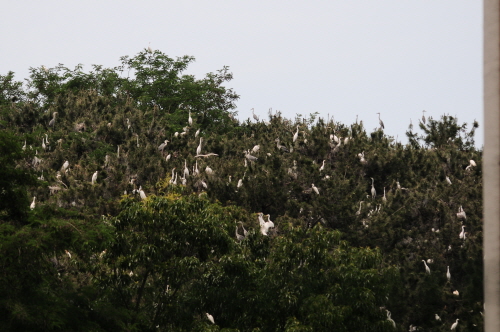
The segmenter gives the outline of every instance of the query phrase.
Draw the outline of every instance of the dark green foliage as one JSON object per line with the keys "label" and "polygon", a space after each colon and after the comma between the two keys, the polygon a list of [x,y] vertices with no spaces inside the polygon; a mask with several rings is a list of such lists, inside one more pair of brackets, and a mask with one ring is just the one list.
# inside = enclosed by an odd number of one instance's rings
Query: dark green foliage
{"label": "dark green foliage", "polygon": [[[0,251],[2,263],[0,307],[2,330],[165,331],[404,331],[411,325],[428,330],[447,330],[458,317],[463,328],[482,327],[482,192],[481,151],[474,147],[475,122],[470,130],[450,115],[420,123],[421,134],[409,129],[407,146],[377,130],[368,134],[361,123],[346,125],[298,115],[294,122],[270,111],[267,121],[239,123],[231,118],[237,94],[222,85],[233,78],[226,67],[201,79],[183,73],[194,58],[186,56],[175,60],[158,51],[144,51],[131,58],[124,56],[116,69],[94,66],[88,74],[80,67],[32,68],[26,91],[11,73],[0,77],[0,126],[13,132],[0,131],[2,185]],[[257,215],[270,214],[275,226],[263,236]],[[235,229],[243,235],[242,225],[249,232],[243,241],[236,240]],[[29,211],[31,197],[37,196],[36,209]],[[460,207],[466,211],[467,219],[457,218]],[[431,274],[427,274],[422,260],[429,260]],[[206,312],[214,316],[215,326],[207,319]],[[463,225],[467,238],[458,238]],[[166,140],[170,141],[162,151],[157,148]],[[144,200],[139,197],[139,188],[148,196]],[[397,329],[387,318],[390,310]],[[447,265],[452,275],[449,283],[446,277]],[[377,197],[371,197],[372,179]],[[201,155],[195,156],[202,137]],[[186,164],[189,174],[183,180]]]}

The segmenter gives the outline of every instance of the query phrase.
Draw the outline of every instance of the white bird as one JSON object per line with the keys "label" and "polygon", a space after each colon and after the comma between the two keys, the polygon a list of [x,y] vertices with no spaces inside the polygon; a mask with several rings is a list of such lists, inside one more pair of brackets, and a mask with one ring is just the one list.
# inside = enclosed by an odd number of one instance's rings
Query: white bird
{"label": "white bird", "polygon": [[280,139],[278,138],[277,137],[275,141],[277,142],[277,147],[279,150],[283,150],[285,152],[290,152],[286,146],[280,144]]}
{"label": "white bird", "polygon": [[65,252],[70,259],[72,258],[70,257],[72,257],[70,252],[67,250],[65,250]]}
{"label": "white bird", "polygon": [[321,172],[324,170],[325,164],[325,160],[323,160],[322,165],[319,169],[320,173]]}
{"label": "white bird", "polygon": [[255,153],[257,153],[259,151],[260,147],[260,145],[256,145],[252,148],[252,152]]}
{"label": "white bird", "polygon": [[256,114],[255,116],[254,109],[255,108],[250,109],[252,110],[252,113],[254,120],[258,122],[259,120],[259,118]]}
{"label": "white bird", "polygon": [[53,112],[53,117],[50,121],[49,123],[49,127],[53,127],[55,125],[56,115],[59,113],[57,112]]}
{"label": "white bird", "polygon": [[30,209],[32,210],[34,209],[36,205],[35,200],[36,200],[36,196],[34,196],[33,199],[32,204],[31,202]]}
{"label": "white bird", "polygon": [[466,168],[467,171],[471,169],[472,167],[476,167],[477,166],[474,160],[470,160],[469,163],[469,164]]}
{"label": "white bird", "polygon": [[199,175],[199,171],[197,161],[196,159],[195,165],[195,169],[194,167],[193,174],[194,176]]}
{"label": "white bird", "polygon": [[387,310],[386,309],[387,313],[387,320],[392,323],[393,327],[396,328],[396,324],[395,322],[391,317],[391,312]]}
{"label": "white bird", "polygon": [[446,177],[446,183],[447,181],[448,185],[452,185],[452,183],[449,177],[447,175]]}
{"label": "white bird", "polygon": [[240,242],[245,239],[245,236],[238,233],[238,226],[236,226],[236,229],[235,234],[238,241]]}
{"label": "white bird", "polygon": [[187,161],[185,160],[184,176],[184,178],[187,178],[189,175],[189,169],[187,167]]}
{"label": "white bird", "polygon": [[422,112],[423,112],[422,118],[422,122],[425,124],[426,123],[425,112],[427,111],[423,110]]}
{"label": "white bird", "polygon": [[259,211],[258,218],[260,226],[261,233],[262,235],[267,236],[268,234],[269,228],[274,227],[274,225],[271,221],[265,222],[263,218],[263,213]]}
{"label": "white bird", "polygon": [[193,121],[191,116],[191,112],[189,110],[188,122],[189,126],[192,126]]}
{"label": "white bird", "polygon": [[46,146],[44,138],[42,138],[42,148],[45,152],[46,149]]}
{"label": "white bird", "polygon": [[458,219],[462,219],[466,220],[466,214],[461,205],[459,208],[459,212],[457,214]]}
{"label": "white bird", "polygon": [[246,237],[248,233],[248,232],[244,227],[243,223],[241,221],[237,222],[240,223],[242,227],[243,231],[243,235]]}
{"label": "white bird", "polygon": [[449,283],[451,279],[451,275],[449,270],[449,266],[447,266],[447,271],[446,276]]}
{"label": "white bird", "polygon": [[427,274],[431,274],[430,268],[428,266],[425,261],[426,260],[421,260],[424,262],[425,268]]}
{"label": "white bird", "polygon": [[312,188],[317,195],[319,195],[319,189],[313,184],[312,183]]}
{"label": "white bird", "polygon": [[201,153],[203,139],[204,138],[200,137],[200,142],[197,148],[196,153],[198,155],[202,154]]}
{"label": "white bird", "polygon": [[213,324],[215,324],[215,322],[213,316],[208,313],[206,313],[206,315],[209,321]]}
{"label": "white bird", "polygon": [[458,324],[459,319],[457,318],[455,323],[453,323],[450,330],[455,330]]}
{"label": "white bird", "polygon": [[245,153],[245,158],[252,162],[256,162],[254,161],[258,160],[258,158],[254,156],[250,155],[250,153],[248,149]]}
{"label": "white bird", "polygon": [[213,170],[208,166],[207,165],[205,171],[208,175],[212,175],[213,174]]}
{"label": "white bird", "polygon": [[452,295],[459,296],[459,292],[460,291],[456,290],[452,292],[454,294]]}
{"label": "white bird", "polygon": [[299,131],[299,125],[297,125],[297,130],[294,135],[293,138],[293,142],[297,142],[296,141],[298,137]]}
{"label": "white bird", "polygon": [[148,46],[148,51],[149,53],[153,53],[153,51],[151,47],[150,46],[150,42]]}
{"label": "white bird", "polygon": [[67,159],[63,164],[61,169],[62,171],[66,171],[68,169],[69,165],[69,161]]}
{"label": "white bird", "polygon": [[462,230],[460,234],[459,233],[459,238],[465,240],[466,237],[464,228],[466,227],[464,226],[462,226]]}
{"label": "white bird", "polygon": [[158,148],[158,150],[163,152],[163,151],[167,145],[169,141],[167,140],[165,140]]}
{"label": "white bird", "polygon": [[356,213],[357,216],[361,214],[362,203],[365,201],[360,201],[359,204],[359,208],[357,212]]}
{"label": "white bird", "polygon": [[376,191],[374,187],[374,180],[375,179],[371,178],[372,180],[372,184],[371,193],[372,199],[375,199],[376,195]]}
{"label": "white bird", "polygon": [[171,159],[171,154],[168,154],[165,159],[167,162]]}
{"label": "white bird", "polygon": [[97,171],[93,174],[92,179],[92,185],[94,185],[97,179],[98,173],[98,171]]}
{"label": "white bird", "polygon": [[347,145],[349,141],[349,137],[346,137],[344,140],[344,145]]}
{"label": "white bird", "polygon": [[382,198],[383,202],[387,202],[386,194],[385,187],[384,188],[384,194]]}
{"label": "white bird", "polygon": [[441,319],[439,315],[437,314],[435,314],[435,318],[436,320],[441,321]]}
{"label": "white bird", "polygon": [[26,150],[26,139],[22,148],[23,151]]}
{"label": "white bird", "polygon": [[244,180],[240,179],[239,179],[237,184],[237,188],[239,188],[243,186],[243,182],[242,181]]}
{"label": "white bird", "polygon": [[195,138],[198,137],[199,133],[200,133],[200,129],[198,129],[195,133]]}
{"label": "white bird", "polygon": [[384,124],[380,117],[380,113],[376,113],[379,115],[379,124],[382,129],[386,128],[384,126]]}

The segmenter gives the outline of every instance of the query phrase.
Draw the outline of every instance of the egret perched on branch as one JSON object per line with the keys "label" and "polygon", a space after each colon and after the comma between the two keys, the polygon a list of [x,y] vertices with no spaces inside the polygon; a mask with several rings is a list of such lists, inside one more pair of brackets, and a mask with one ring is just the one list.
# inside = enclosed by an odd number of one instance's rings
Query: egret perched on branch
{"label": "egret perched on branch", "polygon": [[448,185],[452,185],[452,183],[449,177],[447,175],[446,177],[446,183],[447,181]]}
{"label": "egret perched on branch", "polygon": [[431,274],[431,273],[430,269],[425,261],[426,260],[421,260],[424,262],[425,268],[427,274]]}
{"label": "egret perched on branch", "polygon": [[189,169],[187,167],[187,162],[185,158],[185,163],[184,174],[184,178],[187,178],[189,175]]}
{"label": "egret perched on branch", "polygon": [[69,161],[67,159],[63,164],[61,169],[62,171],[66,171],[68,169],[69,165]]}
{"label": "egret perched on branch", "polygon": [[359,208],[357,212],[356,213],[357,216],[361,214],[362,203],[365,201],[360,201],[359,204]]}
{"label": "egret perched on branch", "polygon": [[299,131],[299,125],[297,125],[297,130],[294,135],[293,138],[293,142],[297,142],[296,141],[298,137]]}
{"label": "egret perched on branch", "polygon": [[200,129],[198,129],[195,133],[195,138],[198,137],[199,133],[200,133]]}
{"label": "egret perched on branch", "polygon": [[423,113],[422,117],[422,121],[425,125],[426,122],[425,113],[427,111],[423,110],[422,113]]}
{"label": "egret perched on branch", "polygon": [[386,128],[384,126],[384,124],[383,122],[380,117],[380,113],[381,112],[377,113],[379,116],[379,124],[382,129]]}
{"label": "egret perched on branch", "polygon": [[254,119],[254,120],[258,122],[259,121],[259,117],[254,113],[254,108],[250,109],[252,110],[252,115]]}
{"label": "egret perched on branch", "polygon": [[139,190],[139,194],[142,200],[145,200],[146,199],[146,195],[142,188],[142,186],[140,186]]}
{"label": "egret perched on branch", "polygon": [[192,126],[193,121],[191,116],[191,112],[189,110],[188,122],[189,126]]}
{"label": "egret perched on branch", "polygon": [[56,115],[59,113],[57,112],[53,112],[53,117],[50,121],[49,123],[49,127],[53,127],[55,125]]}
{"label": "egret perched on branch", "polygon": [[237,222],[240,223],[243,230],[243,235],[246,237],[248,233],[248,232],[244,227],[243,223],[240,221]]}
{"label": "egret perched on branch", "polygon": [[167,140],[165,140],[158,148],[159,151],[163,152],[164,149],[167,145],[169,141]]}
{"label": "egret perched on branch", "polygon": [[459,233],[459,238],[465,240],[466,237],[464,228],[466,227],[464,226],[462,226],[462,230],[460,234]]}
{"label": "egret perched on branch", "polygon": [[250,155],[250,153],[248,149],[245,153],[245,158],[252,162],[256,162],[254,161],[258,160],[258,158],[254,156]]}
{"label": "egret perched on branch", "polygon": [[318,195],[319,195],[319,190],[314,184],[313,182],[312,187],[313,191]]}
{"label": "egret perched on branch", "polygon": [[245,239],[245,236],[238,233],[238,226],[236,226],[236,229],[235,234],[238,241],[240,242]]}
{"label": "egret perched on branch", "polygon": [[91,181],[92,185],[94,185],[97,179],[98,173],[98,171],[96,171],[93,175]]}
{"label": "egret perched on branch", "polygon": [[209,321],[213,324],[215,324],[213,316],[208,313],[206,313],[206,315]]}
{"label": "egret perched on branch", "polygon": [[208,166],[207,165],[205,171],[208,175],[212,175],[213,174],[213,170]]}
{"label": "egret perched on branch", "polygon": [[279,150],[283,150],[285,152],[290,152],[286,146],[280,144],[280,139],[278,138],[277,137],[275,141],[277,142],[277,147]]}
{"label": "egret perched on branch", "polygon": [[201,153],[201,151],[203,139],[204,138],[200,137],[200,142],[198,146],[196,151],[196,155],[200,155]]}
{"label": "egret perched on branch", "polygon": [[451,330],[455,330],[458,324],[459,319],[456,319],[456,322],[452,324],[450,331]]}
{"label": "egret perched on branch", "polygon": [[435,318],[436,320],[441,321],[441,319],[438,314],[435,314]]}
{"label": "egret perched on branch", "polygon": [[457,214],[458,219],[462,219],[466,220],[466,214],[461,205],[459,208],[459,212]]}
{"label": "egret perched on branch", "polygon": [[322,165],[319,169],[320,173],[321,172],[324,170],[325,164],[325,160],[323,160]]}
{"label": "egret perched on branch", "polygon": [[470,160],[469,163],[469,164],[466,168],[467,171],[469,171],[472,167],[476,167],[477,166],[474,160]]}
{"label": "egret perched on branch", "polygon": [[371,192],[372,200],[375,199],[376,195],[376,191],[374,187],[374,179],[372,178],[371,177],[372,181],[372,185]]}
{"label": "egret perched on branch", "polygon": [[260,145],[256,145],[252,148],[252,152],[255,153],[257,153],[259,151],[260,147]]}
{"label": "egret perched on branch", "polygon": [[33,199],[32,204],[31,202],[30,209],[32,210],[34,209],[36,205],[35,200],[36,200],[36,196],[34,196]]}
{"label": "egret perched on branch", "polygon": [[384,193],[382,198],[383,202],[387,202],[386,194],[385,187],[384,188]]}
{"label": "egret perched on branch", "polygon": [[449,266],[447,266],[447,271],[446,276],[449,283],[451,279],[451,275],[449,270]]}
{"label": "egret perched on branch", "polygon": [[393,327],[396,328],[396,324],[395,322],[391,317],[391,312],[387,310],[386,309],[387,313],[387,320],[392,323]]}

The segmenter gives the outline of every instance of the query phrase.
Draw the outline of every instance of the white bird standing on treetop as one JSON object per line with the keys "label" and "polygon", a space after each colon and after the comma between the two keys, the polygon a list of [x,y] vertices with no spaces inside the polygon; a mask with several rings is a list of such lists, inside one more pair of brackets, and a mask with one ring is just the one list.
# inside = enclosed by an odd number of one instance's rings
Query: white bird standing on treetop
{"label": "white bird standing on treetop", "polygon": [[382,129],[386,128],[384,126],[384,124],[380,117],[380,113],[376,113],[379,115],[379,124]]}
{"label": "white bird standing on treetop", "polygon": [[97,179],[98,173],[98,171],[97,171],[93,174],[92,178],[91,183],[92,181],[92,185],[94,185]]}
{"label": "white bird standing on treetop", "polygon": [[204,138],[200,137],[200,142],[197,148],[196,153],[198,155],[202,154],[201,153],[203,139]]}
{"label": "white bird standing on treetop", "polygon": [[34,196],[33,199],[32,204],[31,202],[30,209],[32,210],[34,209],[36,205],[35,200],[36,200],[36,196]]}
{"label": "white bird standing on treetop", "polygon": [[298,137],[299,131],[299,125],[297,125],[297,130],[294,135],[293,138],[293,142],[297,142],[296,141]]}
{"label": "white bird standing on treetop", "polygon": [[425,261],[426,260],[421,260],[424,262],[425,268],[427,274],[431,274],[430,268],[428,266]]}
{"label": "white bird standing on treetop", "polygon": [[259,118],[256,114],[255,116],[254,109],[255,108],[250,109],[252,110],[252,113],[254,120],[258,122],[259,120]]}
{"label": "white bird standing on treetop", "polygon": [[451,279],[451,275],[449,270],[449,266],[447,266],[447,271],[446,276],[449,283]]}
{"label": "white bird standing on treetop", "polygon": [[450,331],[451,330],[455,330],[458,324],[459,319],[456,319],[456,322],[452,324]]}
{"label": "white bird standing on treetop", "polygon": [[376,191],[374,187],[374,179],[372,178],[371,177],[372,181],[372,186],[371,191],[372,199],[375,199],[376,195]]}
{"label": "white bird standing on treetop", "polygon": [[427,111],[423,110],[422,113],[423,113],[422,117],[422,121],[425,125],[426,122],[425,113]]}

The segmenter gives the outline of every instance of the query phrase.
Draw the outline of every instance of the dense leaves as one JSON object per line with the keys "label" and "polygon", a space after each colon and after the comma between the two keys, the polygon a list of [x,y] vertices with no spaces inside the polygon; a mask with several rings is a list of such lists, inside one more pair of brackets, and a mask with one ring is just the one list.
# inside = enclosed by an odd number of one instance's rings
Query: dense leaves
{"label": "dense leaves", "polygon": [[[116,69],[94,66],[87,74],[81,65],[72,70],[60,65],[54,68],[33,68],[26,85],[16,82],[12,73],[0,77],[2,92],[0,98],[1,227],[0,254],[2,266],[0,308],[2,330],[176,331],[407,331],[411,326],[434,331],[446,331],[458,317],[462,329],[482,328],[482,194],[481,151],[474,146],[475,122],[470,129],[448,114],[439,119],[423,118],[416,133],[410,125],[406,146],[378,129],[368,132],[361,122],[347,125],[311,116],[289,120],[270,110],[267,120],[238,122],[231,117],[238,95],[222,85],[233,77],[226,67],[201,79],[183,73],[194,58],[186,56],[175,60],[158,51],[146,50],[131,58],[124,56]],[[37,201],[32,211],[29,207],[34,195]]]}

